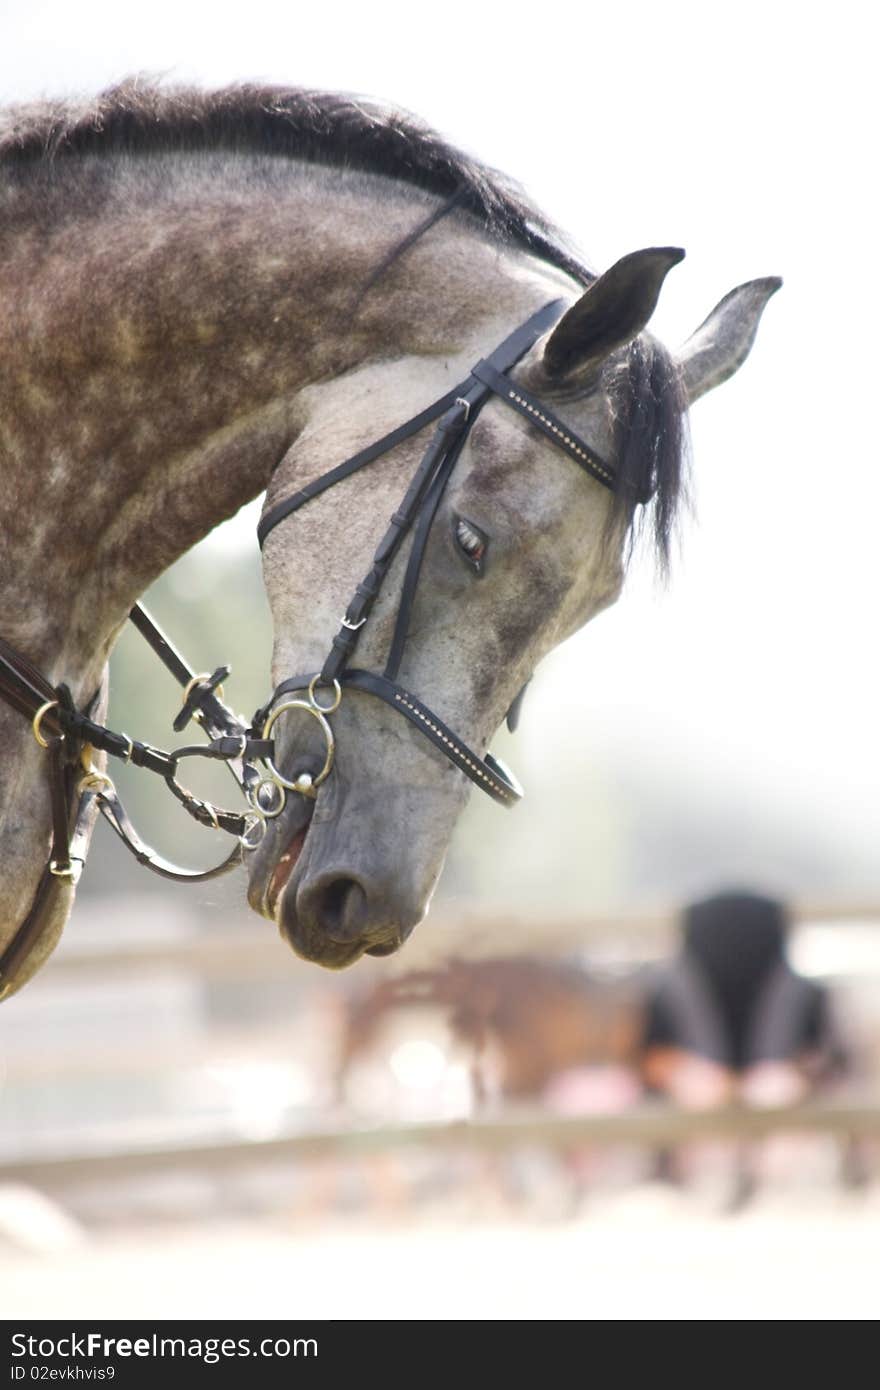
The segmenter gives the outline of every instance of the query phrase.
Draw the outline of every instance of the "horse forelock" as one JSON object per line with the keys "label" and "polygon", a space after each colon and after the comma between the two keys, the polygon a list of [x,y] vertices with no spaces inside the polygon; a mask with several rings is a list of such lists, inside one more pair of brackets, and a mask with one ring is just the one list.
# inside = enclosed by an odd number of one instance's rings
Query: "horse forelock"
{"label": "horse forelock", "polygon": [[[687,425],[687,398],[681,371],[673,357],[654,339],[644,334],[633,342],[625,354],[608,365],[604,383],[610,397],[615,424],[618,483],[608,524],[609,538],[625,527],[627,552],[631,551],[640,533],[649,532],[660,570],[666,573],[681,506],[688,498],[689,435]],[[639,499],[649,495],[651,500],[640,504]]]}

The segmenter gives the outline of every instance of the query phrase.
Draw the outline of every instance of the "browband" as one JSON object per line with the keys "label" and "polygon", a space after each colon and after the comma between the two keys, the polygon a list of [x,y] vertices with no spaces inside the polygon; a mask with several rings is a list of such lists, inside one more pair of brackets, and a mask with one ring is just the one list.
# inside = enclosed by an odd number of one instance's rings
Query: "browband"
{"label": "browband", "polygon": [[547,305],[507,339],[488,359],[480,359],[464,381],[409,420],[266,511],[258,524],[257,537],[261,550],[267,537],[278,523],[330,487],[386,453],[437,419],[479,383],[532,423],[552,442],[607,488],[615,491],[618,480],[616,470],[540,401],[519,385],[512,383],[505,374],[558,318],[565,301],[557,300]]}

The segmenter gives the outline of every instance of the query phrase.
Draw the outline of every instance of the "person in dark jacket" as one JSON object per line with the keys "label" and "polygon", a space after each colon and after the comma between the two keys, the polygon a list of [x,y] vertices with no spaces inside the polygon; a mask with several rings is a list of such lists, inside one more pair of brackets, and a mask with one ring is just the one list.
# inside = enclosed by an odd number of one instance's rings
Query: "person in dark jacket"
{"label": "person in dark jacket", "polygon": [[715,1104],[736,1098],[767,1103],[793,1101],[819,1081],[843,1072],[847,1058],[832,1018],[829,989],[794,972],[786,957],[787,913],[782,902],[750,892],[724,892],[692,904],[684,911],[682,948],[649,991],[641,1052],[643,1076],[649,1088],[668,1094],[683,1104]]}
{"label": "person in dark jacket", "polygon": [[[711,1107],[737,1102],[754,1105],[786,1105],[802,1099],[824,1083],[840,1079],[850,1069],[850,1059],[835,1025],[829,988],[796,973],[786,958],[787,912],[782,902],[750,892],[723,892],[689,905],[683,915],[683,940],[679,952],[660,973],[648,991],[640,1049],[641,1080],[649,1092],[664,1095],[685,1108]],[[755,1188],[755,1157],[751,1144],[740,1146],[731,1208],[743,1205]],[[843,1178],[849,1183],[861,1182],[863,1165],[857,1144],[843,1147]],[[677,1179],[681,1173],[681,1156],[668,1152],[658,1155],[656,1176]]]}

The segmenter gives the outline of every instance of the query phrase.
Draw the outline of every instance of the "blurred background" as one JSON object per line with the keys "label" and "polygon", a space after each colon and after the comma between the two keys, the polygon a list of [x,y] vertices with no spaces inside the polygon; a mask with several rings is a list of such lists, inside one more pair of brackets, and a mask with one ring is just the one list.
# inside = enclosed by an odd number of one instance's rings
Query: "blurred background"
{"label": "blurred background", "polygon": [[[188,889],[150,878],[99,827],[72,921],[52,963],[0,1012],[0,1281],[7,1315],[575,1317],[877,1316],[868,1261],[880,1227],[877,1150],[880,1052],[880,857],[877,852],[876,520],[880,483],[870,409],[874,387],[869,51],[861,8],[739,6],[735,15],[685,3],[587,9],[507,7],[507,26],[454,0],[435,13],[389,3],[305,13],[285,4],[152,4],[148,15],[88,0],[74,9],[36,0],[26,8],[0,4],[0,101],[96,90],[135,70],[213,85],[247,77],[365,93],[401,104],[521,182],[600,268],[642,244],[684,244],[689,256],[668,282],[652,327],[673,348],[736,282],[771,273],[785,276],[742,373],[694,407],[694,504],[667,587],[637,555],[623,599],[547,661],[531,687],[518,733],[495,741],[529,791],[514,814],[474,800],[459,827],[431,914],[401,956],[335,978],[297,960],[245,906],[243,875]],[[719,1055],[717,1032],[688,1033],[680,923],[684,905],[734,887],[789,905],[789,1004],[775,1002],[777,1071]],[[249,713],[268,691],[271,631],[254,536],[258,502],[184,558],[145,599],[197,671],[231,663],[230,700]],[[112,667],[111,724],[168,747],[178,692],[134,632],[123,635]],[[147,839],[176,858],[206,864],[219,856],[210,836],[124,770],[119,790]],[[772,996],[756,966],[748,1006]]]}

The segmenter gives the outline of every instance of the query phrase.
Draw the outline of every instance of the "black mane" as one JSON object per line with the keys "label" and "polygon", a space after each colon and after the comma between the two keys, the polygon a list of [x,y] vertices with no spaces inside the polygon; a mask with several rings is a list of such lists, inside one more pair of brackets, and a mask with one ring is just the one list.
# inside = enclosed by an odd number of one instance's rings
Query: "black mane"
{"label": "black mane", "polygon": [[47,102],[12,107],[0,115],[0,165],[35,168],[70,154],[134,154],[210,150],[287,155],[304,161],[384,175],[445,199],[455,196],[458,204],[473,214],[490,234],[533,253],[587,285],[594,276],[566,246],[564,238],[513,181],[455,148],[412,114],[349,95],[275,86],[240,84],[209,92],[189,87],[167,87],[133,77],[87,102]]}

